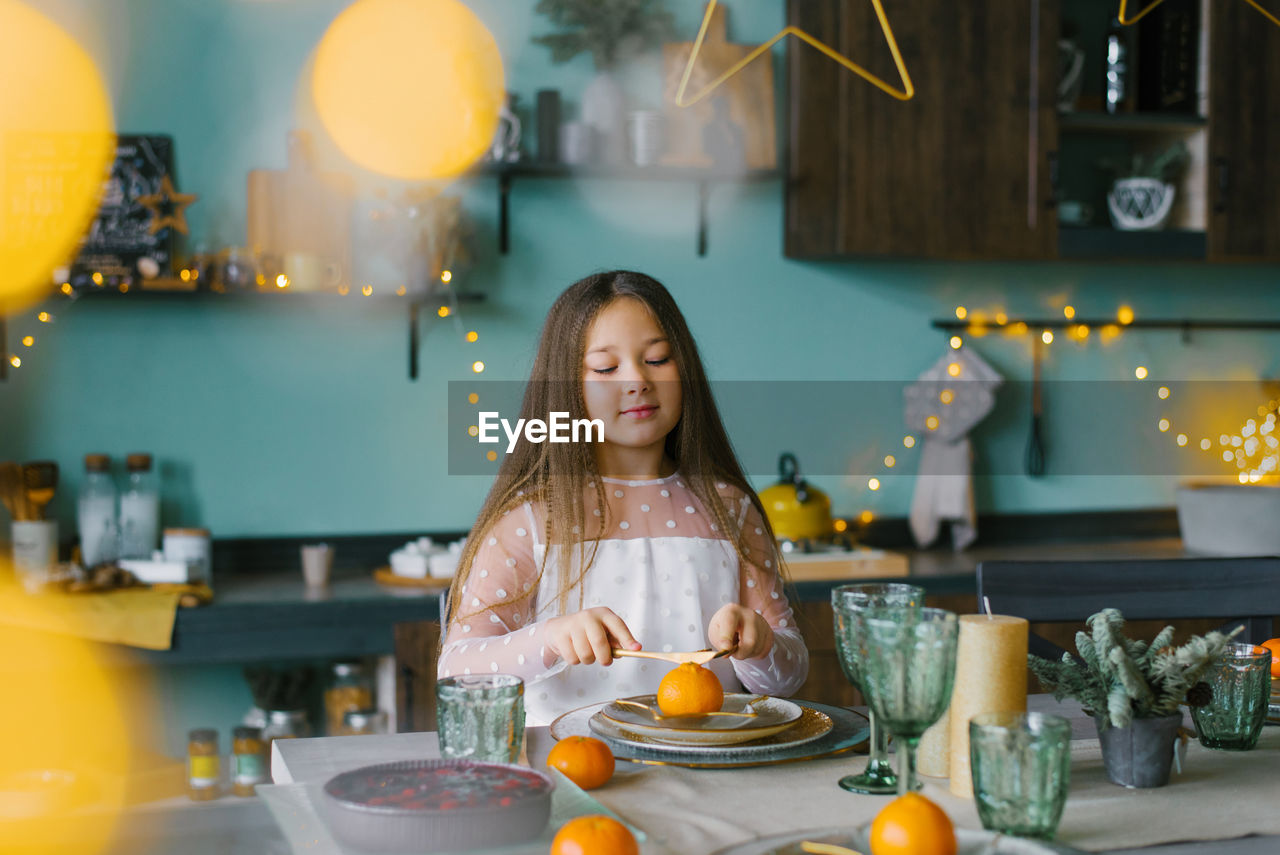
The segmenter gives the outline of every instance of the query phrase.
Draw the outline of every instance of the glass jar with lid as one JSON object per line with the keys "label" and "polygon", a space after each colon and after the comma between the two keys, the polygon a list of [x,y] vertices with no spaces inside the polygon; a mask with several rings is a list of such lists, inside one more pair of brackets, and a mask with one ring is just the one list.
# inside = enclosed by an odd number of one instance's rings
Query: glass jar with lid
{"label": "glass jar with lid", "polygon": [[217,799],[220,794],[221,771],[218,747],[218,732],[213,729],[202,728],[190,731],[188,738],[188,775],[187,788],[189,797],[193,800],[200,801]]}
{"label": "glass jar with lid", "polygon": [[333,663],[330,683],[324,694],[327,733],[331,735],[343,733],[344,717],[348,712],[367,710],[374,707],[374,695],[372,682],[363,664],[357,661],[346,661]]}
{"label": "glass jar with lid", "polygon": [[265,714],[267,722],[261,733],[264,744],[264,750],[269,750],[271,742],[277,739],[304,738],[311,736],[311,729],[305,710],[267,710]]}
{"label": "glass jar with lid", "polygon": [[254,796],[256,785],[267,782],[265,748],[260,727],[238,726],[233,730],[233,765],[232,790],[235,795],[243,797]]}
{"label": "glass jar with lid", "polygon": [[386,734],[388,727],[388,717],[386,711],[375,709],[352,710],[345,713],[342,727],[340,731],[341,735],[371,735]]}

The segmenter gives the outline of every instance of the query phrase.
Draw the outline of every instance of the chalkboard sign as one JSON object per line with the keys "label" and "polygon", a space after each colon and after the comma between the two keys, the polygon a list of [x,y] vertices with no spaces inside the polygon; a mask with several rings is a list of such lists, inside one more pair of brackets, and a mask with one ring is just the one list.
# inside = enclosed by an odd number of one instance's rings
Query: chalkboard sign
{"label": "chalkboard sign", "polygon": [[172,188],[173,142],[171,137],[155,135],[133,136],[122,135],[117,138],[115,157],[99,209],[77,253],[66,280],[77,291],[91,291],[135,285],[145,288],[148,280],[164,280],[172,277],[173,230],[169,225],[152,232],[152,224],[157,212],[139,200],[158,195],[165,196],[165,179],[169,178]]}

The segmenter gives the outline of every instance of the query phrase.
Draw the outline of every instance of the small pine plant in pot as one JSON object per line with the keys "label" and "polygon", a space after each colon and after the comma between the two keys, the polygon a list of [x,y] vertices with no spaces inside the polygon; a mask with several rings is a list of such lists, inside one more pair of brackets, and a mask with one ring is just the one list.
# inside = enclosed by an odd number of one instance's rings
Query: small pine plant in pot
{"label": "small pine plant in pot", "polygon": [[1095,719],[1108,776],[1114,783],[1131,788],[1159,787],[1168,783],[1174,748],[1182,721],[1181,703],[1204,705],[1209,699],[1209,686],[1199,680],[1243,626],[1226,635],[1216,632],[1193,637],[1180,647],[1170,647],[1175,628],[1166,626],[1152,642],[1134,641],[1123,634],[1124,618],[1118,610],[1108,608],[1087,618],[1088,631],[1075,634],[1078,657],[1066,652],[1058,663],[1032,655],[1028,659],[1032,671],[1057,699],[1075,697]]}

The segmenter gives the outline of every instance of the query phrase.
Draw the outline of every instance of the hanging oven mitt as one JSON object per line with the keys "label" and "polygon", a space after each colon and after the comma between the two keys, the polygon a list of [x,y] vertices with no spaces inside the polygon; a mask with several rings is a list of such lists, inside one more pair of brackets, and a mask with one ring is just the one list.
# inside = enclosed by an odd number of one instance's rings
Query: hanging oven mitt
{"label": "hanging oven mitt", "polygon": [[951,521],[953,548],[961,551],[976,539],[976,515],[972,490],[971,449],[968,433],[993,409],[996,391],[1003,382],[1002,378],[970,348],[949,350],[904,391],[905,420],[909,431],[921,437],[921,452],[909,521],[917,545],[927,546],[937,538],[943,520]]}

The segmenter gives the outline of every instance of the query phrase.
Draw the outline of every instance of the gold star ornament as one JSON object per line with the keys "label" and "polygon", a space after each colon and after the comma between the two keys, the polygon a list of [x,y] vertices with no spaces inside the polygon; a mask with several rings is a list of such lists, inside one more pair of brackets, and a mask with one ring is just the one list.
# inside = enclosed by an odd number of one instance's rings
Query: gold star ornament
{"label": "gold star ornament", "polygon": [[[1161,4],[1165,0],[1154,0],[1139,11],[1133,18],[1126,18],[1127,4],[1128,0],[1120,0],[1118,19],[1122,25],[1130,25],[1135,23]],[[1246,3],[1254,8],[1275,25],[1280,26],[1280,19],[1261,6],[1256,0],[1245,0]]]}
{"label": "gold star ornament", "polygon": [[709,0],[703,19],[675,97],[675,103],[681,107],[688,107],[703,99],[750,63],[765,53],[775,44],[789,35],[795,36],[891,96],[902,101],[910,100],[914,94],[914,88],[880,0],[870,0],[885,36],[901,81],[900,89],[872,73],[801,29],[789,25],[763,44],[754,49],[712,81],[698,93],[688,97],[686,89],[718,1]]}
{"label": "gold star ornament", "polygon": [[183,234],[189,234],[184,211],[199,198],[196,194],[183,194],[176,191],[169,176],[165,175],[162,179],[160,192],[136,198],[137,203],[151,211],[152,217],[148,230],[148,234],[154,234],[166,227],[171,227]]}

